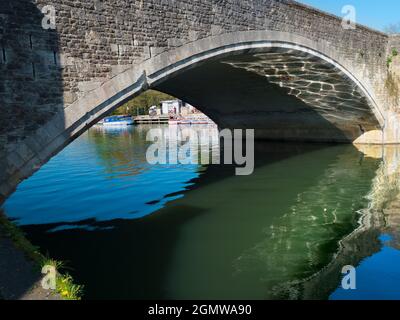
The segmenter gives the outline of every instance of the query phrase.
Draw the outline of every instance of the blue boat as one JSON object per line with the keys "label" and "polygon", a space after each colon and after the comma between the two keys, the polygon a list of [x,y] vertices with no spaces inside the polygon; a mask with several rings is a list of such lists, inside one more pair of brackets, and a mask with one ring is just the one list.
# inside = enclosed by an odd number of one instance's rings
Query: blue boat
{"label": "blue boat", "polygon": [[105,118],[98,123],[99,125],[108,126],[129,126],[134,124],[134,121],[131,116],[111,116]]}

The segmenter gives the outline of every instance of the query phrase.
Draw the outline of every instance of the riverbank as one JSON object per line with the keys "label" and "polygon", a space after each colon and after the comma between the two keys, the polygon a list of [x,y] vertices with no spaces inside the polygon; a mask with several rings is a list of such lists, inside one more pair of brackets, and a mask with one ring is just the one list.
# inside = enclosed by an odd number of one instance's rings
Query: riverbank
{"label": "riverbank", "polygon": [[73,284],[71,277],[57,273],[57,290],[47,290],[42,287],[41,283],[44,276],[41,273],[42,266],[50,264],[56,267],[62,264],[48,259],[41,254],[38,248],[32,245],[25,237],[20,229],[11,222],[0,212],[0,299],[5,300],[76,300],[81,298],[82,287]]}

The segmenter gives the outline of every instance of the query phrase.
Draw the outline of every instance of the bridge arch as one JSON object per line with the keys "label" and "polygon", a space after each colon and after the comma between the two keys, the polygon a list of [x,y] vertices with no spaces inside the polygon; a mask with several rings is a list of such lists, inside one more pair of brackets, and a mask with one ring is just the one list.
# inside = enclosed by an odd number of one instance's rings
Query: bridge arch
{"label": "bridge arch", "polygon": [[[267,31],[250,31],[232,32],[197,40],[172,50],[168,50],[150,58],[113,77],[65,108],[32,135],[24,140],[19,147],[31,149],[32,156],[24,160],[18,169],[13,173],[12,181],[19,181],[29,176],[43,164],[96,122],[110,112],[130,99],[151,88],[161,88],[165,83],[172,82],[177,77],[201,66],[206,62],[221,61],[228,58],[252,55],[256,56],[276,49],[296,52],[315,59],[329,66],[346,81],[352,83],[361,97],[365,100],[373,116],[372,127],[379,129],[383,127],[385,121],[384,117],[371,85],[359,70],[330,43],[324,40],[314,41],[292,33],[265,30]],[[3,195],[12,191],[17,186],[10,183],[1,191]],[[233,63],[229,59],[223,63]]]}
{"label": "bridge arch", "polygon": [[156,87],[161,83],[167,81],[177,75],[210,60],[237,55],[261,52],[269,48],[285,48],[308,54],[320,59],[335,68],[356,85],[365,98],[380,125],[384,125],[384,113],[379,106],[372,88],[359,72],[355,70],[353,62],[340,55],[331,44],[324,41],[315,42],[291,33],[272,31],[253,31],[249,32],[237,32],[210,37],[193,42],[176,49],[164,52],[147,60],[142,63],[131,68],[114,77],[69,106],[65,109],[66,129],[73,125],[75,120],[85,119],[84,123],[86,127],[94,123],[100,118],[126,101],[148,89]]}

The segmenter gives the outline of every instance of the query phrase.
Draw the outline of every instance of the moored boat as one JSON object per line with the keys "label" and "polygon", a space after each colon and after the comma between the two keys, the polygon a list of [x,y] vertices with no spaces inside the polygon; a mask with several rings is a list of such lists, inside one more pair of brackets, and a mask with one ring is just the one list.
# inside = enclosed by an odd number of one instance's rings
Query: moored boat
{"label": "moored boat", "polygon": [[109,126],[129,126],[134,124],[134,120],[129,116],[111,116],[105,118],[98,123],[98,125]]}

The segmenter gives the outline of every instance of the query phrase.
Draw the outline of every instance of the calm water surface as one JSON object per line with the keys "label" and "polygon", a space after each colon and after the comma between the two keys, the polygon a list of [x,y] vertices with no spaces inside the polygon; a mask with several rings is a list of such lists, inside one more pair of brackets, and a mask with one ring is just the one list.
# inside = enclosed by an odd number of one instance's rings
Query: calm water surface
{"label": "calm water surface", "polygon": [[[379,150],[372,156],[351,146],[256,143],[256,170],[252,176],[235,176],[232,166],[166,165],[149,165],[144,157],[149,144],[145,138],[149,127],[140,126],[127,130],[91,129],[55,157],[31,178],[23,182],[3,206],[5,213],[25,230],[29,239],[54,258],[67,262],[77,283],[85,284],[85,298],[145,299],[150,298],[215,299],[237,299],[316,298],[321,299],[400,298],[400,258],[397,221],[398,176],[390,161],[383,161]],[[357,266],[358,290],[348,292],[339,288],[342,267],[347,264]],[[362,216],[364,224],[360,227],[359,220]]]}

